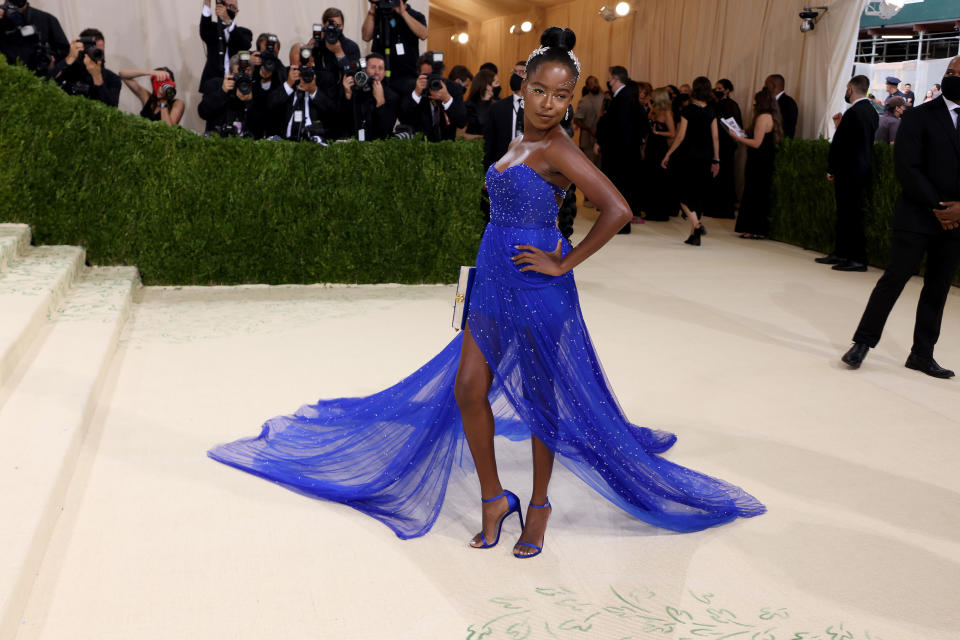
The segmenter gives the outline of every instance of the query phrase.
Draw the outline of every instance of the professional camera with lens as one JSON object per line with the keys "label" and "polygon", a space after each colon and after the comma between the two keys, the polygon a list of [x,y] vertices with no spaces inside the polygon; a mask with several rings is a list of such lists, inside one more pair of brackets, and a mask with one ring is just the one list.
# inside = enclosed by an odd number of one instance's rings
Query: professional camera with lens
{"label": "professional camera with lens", "polygon": [[164,99],[169,102],[171,102],[175,99],[177,92],[176,85],[174,81],[170,79],[163,80],[153,77],[152,82],[154,94],[160,98]]}
{"label": "professional camera with lens", "polygon": [[376,6],[377,11],[384,12],[391,12],[395,9],[401,7],[401,0],[370,0],[372,4]]}
{"label": "professional camera with lens", "polygon": [[78,38],[85,48],[83,53],[96,63],[102,63],[104,60],[104,52],[96,46],[97,40],[94,36],[86,36]]}
{"label": "professional camera with lens", "polygon": [[264,70],[272,73],[276,70],[279,60],[277,56],[279,43],[279,38],[275,35],[267,35],[265,43],[265,51],[261,53],[260,57],[262,66]]}
{"label": "professional camera with lens", "polygon": [[366,70],[367,61],[363,57],[358,61],[348,61],[342,66],[343,76],[352,76],[354,80],[354,89],[369,92],[372,88],[372,81]]}
{"label": "professional camera with lens", "polygon": [[251,56],[249,52],[239,52],[238,72],[234,74],[233,79],[237,93],[244,95],[248,95],[252,93],[253,89],[253,78],[251,72]]}
{"label": "professional camera with lens", "polygon": [[335,24],[324,25],[320,24],[314,24],[313,30],[314,42],[318,47],[322,41],[332,46],[341,41],[343,33],[341,29]]}
{"label": "professional camera with lens", "polygon": [[442,73],[444,66],[444,54],[440,51],[432,51],[425,54],[430,58],[430,62],[432,66],[432,72],[427,77],[428,90],[431,92],[444,90],[445,85]]}
{"label": "professional camera with lens", "polygon": [[300,50],[300,76],[302,81],[308,84],[313,82],[316,77],[316,72],[314,68],[311,64],[313,56],[313,53],[311,49],[305,47]]}

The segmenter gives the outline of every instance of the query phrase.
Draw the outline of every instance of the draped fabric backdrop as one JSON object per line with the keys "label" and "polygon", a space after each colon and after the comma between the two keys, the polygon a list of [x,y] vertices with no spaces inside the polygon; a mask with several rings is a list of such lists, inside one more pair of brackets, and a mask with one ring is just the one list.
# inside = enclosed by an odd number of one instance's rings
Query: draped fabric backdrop
{"label": "draped fabric backdrop", "polygon": [[[430,47],[446,50],[451,64],[462,63],[475,71],[486,59],[497,63],[501,70],[501,81],[506,83],[511,66],[537,46],[538,35],[546,26],[557,25],[573,28],[579,38],[576,50],[586,75],[596,75],[604,82],[610,65],[625,65],[633,79],[649,81],[655,86],[688,83],[697,75],[706,75],[713,81],[725,76],[737,87],[734,94],[749,122],[752,112],[752,98],[768,74],[781,73],[786,79],[788,93],[796,98],[800,109],[798,135],[805,137],[831,136],[833,127],[830,115],[843,110],[844,85],[851,76],[853,53],[864,0],[824,0],[816,4],[830,7],[812,32],[800,33],[799,11],[810,2],[802,0],[633,0],[634,13],[609,23],[598,16],[599,0],[575,0],[544,8],[531,7],[522,13],[475,23],[446,19],[431,28]],[[520,36],[508,35],[509,26],[528,19],[534,22],[534,32]],[[451,41],[450,36],[465,30],[472,36],[467,46]],[[446,0],[445,5],[455,6],[457,0]]]}
{"label": "draped fabric backdrop", "polygon": [[[31,4],[58,17],[69,40],[73,39],[86,27],[96,27],[105,34],[106,64],[111,70],[168,67],[175,72],[179,96],[186,100],[187,107],[182,126],[202,132],[204,123],[196,113],[200,101],[199,80],[205,61],[204,46],[198,34],[203,0],[31,0]],[[281,41],[281,57],[287,64],[290,45],[298,41],[304,42],[312,38],[312,24],[320,22],[323,10],[335,5],[343,11],[345,18],[345,34],[359,44],[365,53],[368,49],[360,38],[362,22],[369,4],[366,0],[349,0],[339,3],[310,0],[236,0],[239,8],[237,24],[252,30],[254,39],[262,32],[276,33]],[[121,93],[120,108],[126,111],[139,112],[142,106],[133,93],[124,87]],[[427,0],[412,0],[411,6],[422,12],[427,12]],[[149,80],[141,79],[143,85],[149,88]]]}
{"label": "draped fabric backdrop", "polygon": [[[830,115],[843,109],[843,86],[850,76],[858,21],[866,0],[820,0],[830,8],[812,33],[801,34],[798,14],[805,0],[634,0],[634,13],[609,23],[598,16],[599,0],[574,0],[543,8],[531,4],[519,13],[476,22],[460,21],[446,13],[429,18],[431,39],[420,48],[444,50],[448,68],[463,63],[474,72],[487,59],[498,64],[504,85],[515,62],[528,56],[544,27],[557,24],[574,29],[578,36],[577,52],[587,73],[605,79],[609,65],[626,65],[633,79],[649,81],[656,86],[690,81],[698,75],[730,78],[736,87],[735,96],[749,119],[753,96],[768,73],[780,72],[787,78],[787,90],[800,105],[799,134],[806,138],[832,134]],[[205,57],[198,30],[202,0],[33,0],[33,4],[58,16],[69,38],[91,25],[105,32],[108,65],[112,70],[169,66],[176,74],[180,95],[188,101],[184,126],[201,131],[203,122],[197,117],[198,84]],[[280,36],[284,57],[293,41],[310,39],[312,25],[328,6],[338,6],[346,16],[345,33],[366,52],[370,49],[359,37],[367,0],[344,0],[340,2],[239,0],[238,23],[255,33],[270,31]],[[533,32],[518,36],[508,35],[509,25],[528,19],[535,23]],[[121,96],[121,109],[139,112],[139,101],[125,88]],[[449,38],[466,30],[471,40],[464,46]],[[411,7],[428,14],[427,0],[411,0]],[[457,0],[446,0],[445,5],[455,5]]]}

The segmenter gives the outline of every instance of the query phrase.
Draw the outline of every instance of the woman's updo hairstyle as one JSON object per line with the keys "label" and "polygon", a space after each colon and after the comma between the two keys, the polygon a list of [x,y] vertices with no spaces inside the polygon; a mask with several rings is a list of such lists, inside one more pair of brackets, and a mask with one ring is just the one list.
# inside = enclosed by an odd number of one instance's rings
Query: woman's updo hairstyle
{"label": "woman's updo hairstyle", "polygon": [[554,26],[545,30],[541,36],[540,41],[541,47],[533,51],[528,59],[526,70],[528,77],[536,71],[540,65],[546,62],[554,62],[563,64],[569,68],[575,80],[578,80],[581,72],[581,65],[572,50],[576,43],[576,35],[571,29]]}

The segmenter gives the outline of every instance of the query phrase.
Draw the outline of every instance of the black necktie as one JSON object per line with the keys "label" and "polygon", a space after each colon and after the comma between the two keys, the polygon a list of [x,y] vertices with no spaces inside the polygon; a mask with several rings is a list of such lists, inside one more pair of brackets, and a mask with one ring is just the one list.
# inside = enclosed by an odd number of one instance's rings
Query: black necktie
{"label": "black necktie", "polygon": [[[300,97],[306,95],[297,90],[294,97],[293,122],[291,128],[290,140],[299,141],[300,137],[300,133],[304,124],[304,117],[302,105],[303,97]],[[298,112],[301,112],[301,118],[299,123],[296,116]]]}
{"label": "black necktie", "polygon": [[520,99],[517,104],[518,104],[518,109],[516,117],[516,124],[514,134],[514,138],[524,133],[524,104],[523,99]]}
{"label": "black necktie", "polygon": [[958,138],[960,138],[960,107],[957,107],[953,110],[957,117],[956,124],[955,122],[957,133]]}

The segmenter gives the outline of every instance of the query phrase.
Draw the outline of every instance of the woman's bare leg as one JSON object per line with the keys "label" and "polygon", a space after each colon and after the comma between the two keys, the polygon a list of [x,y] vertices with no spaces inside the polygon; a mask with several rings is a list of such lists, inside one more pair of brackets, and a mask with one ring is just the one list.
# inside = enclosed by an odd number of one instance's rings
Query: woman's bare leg
{"label": "woman's bare leg", "polygon": [[[455,397],[461,413],[466,439],[474,461],[481,488],[481,499],[488,500],[503,492],[496,464],[494,445],[494,419],[487,395],[492,382],[492,374],[485,358],[473,338],[469,326],[465,329],[460,360],[455,383]],[[496,539],[498,519],[508,510],[508,500],[504,497],[495,501],[482,504],[482,532],[488,543]],[[478,533],[471,542],[471,546],[480,546],[484,543]]]}
{"label": "woman's bare leg", "polygon": [[697,213],[692,211],[687,205],[681,203],[681,207],[686,215],[688,220],[691,224],[692,231],[696,229],[701,226]]}
{"label": "woman's bare leg", "polygon": [[[535,435],[531,435],[533,463],[533,490],[530,502],[535,505],[543,505],[547,503],[548,497],[548,486],[551,478],[554,461],[554,453]],[[525,526],[518,542],[528,542],[541,546],[549,517],[552,509],[548,508],[536,508],[528,507]],[[537,553],[535,549],[526,545],[517,544],[514,549],[515,553],[521,555],[530,555]]]}

